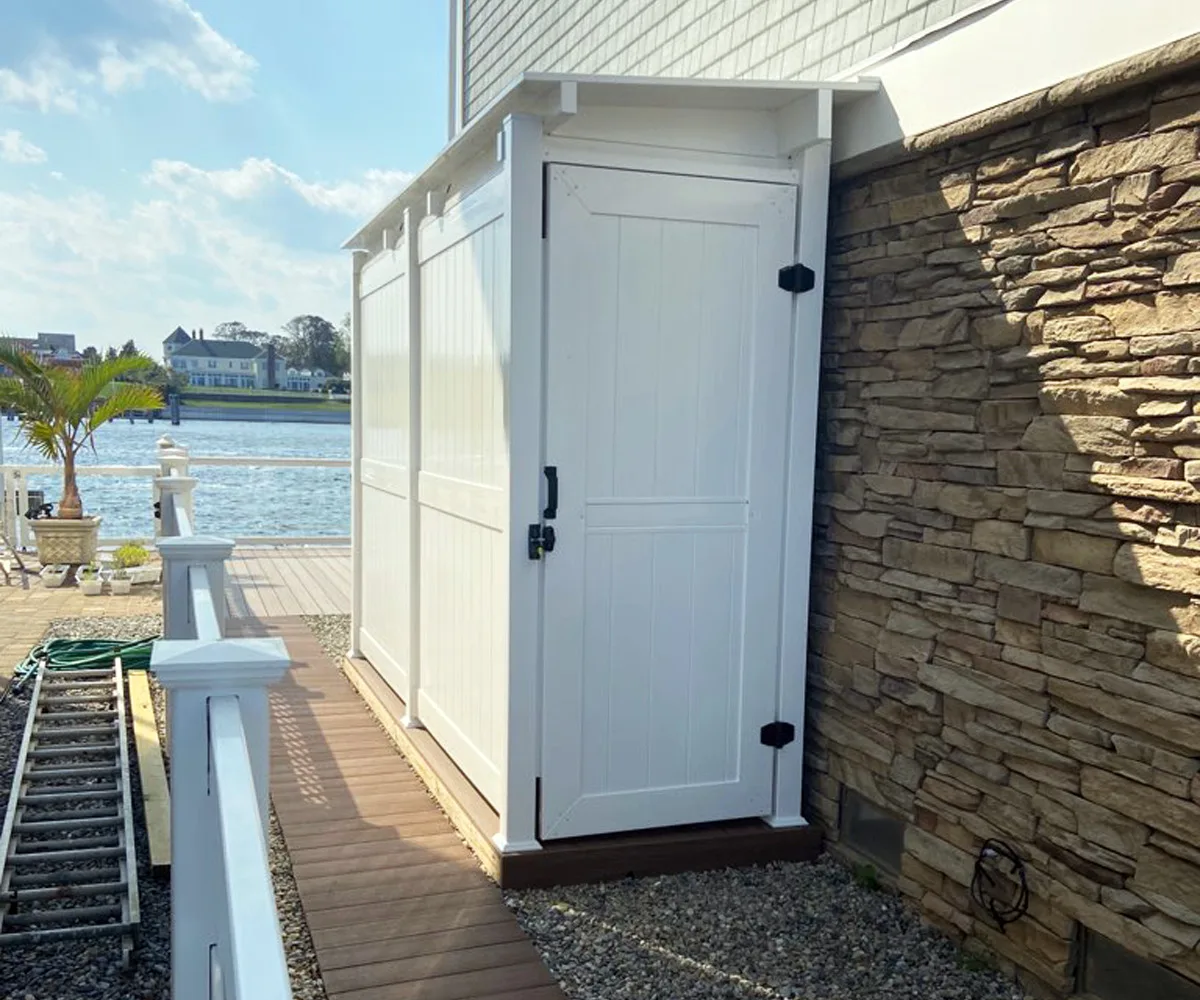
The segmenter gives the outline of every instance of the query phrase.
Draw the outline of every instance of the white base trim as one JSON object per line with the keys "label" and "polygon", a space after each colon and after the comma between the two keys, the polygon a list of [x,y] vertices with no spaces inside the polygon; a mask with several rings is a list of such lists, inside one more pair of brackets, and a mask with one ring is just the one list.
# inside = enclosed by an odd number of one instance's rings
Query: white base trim
{"label": "white base trim", "polygon": [[785,816],[787,817],[765,816],[761,818],[767,825],[777,829],[802,828],[809,826],[809,822],[802,817]]}
{"label": "white base trim", "polygon": [[529,853],[543,850],[542,845],[536,841],[507,842],[502,833],[497,833],[490,839],[503,854]]}

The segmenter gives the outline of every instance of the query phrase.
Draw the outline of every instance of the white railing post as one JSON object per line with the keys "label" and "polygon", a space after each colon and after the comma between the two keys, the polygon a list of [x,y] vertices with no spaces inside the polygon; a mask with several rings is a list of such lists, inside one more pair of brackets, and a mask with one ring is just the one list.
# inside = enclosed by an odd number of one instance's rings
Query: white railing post
{"label": "white railing post", "polygon": [[159,537],[169,537],[180,533],[178,521],[178,512],[183,511],[187,516],[188,524],[194,527],[194,491],[197,484],[197,478],[173,472],[171,474],[155,478],[154,484],[160,505]]}
{"label": "white railing post", "polygon": [[[187,639],[157,641],[152,655],[151,672],[167,692],[171,768],[172,912],[172,1000],[210,1000],[211,950],[216,945],[226,957],[230,956],[229,901],[226,897],[221,832],[220,800],[210,782],[209,701],[218,696],[234,696],[238,702],[264,838],[269,815],[269,720],[266,688],[282,679],[290,663],[282,639],[249,639],[205,641]],[[227,967],[222,973],[226,989],[234,978]]]}
{"label": "white railing post", "polygon": [[207,571],[215,608],[222,635],[227,613],[225,597],[225,572],[224,561],[231,556],[235,543],[231,540],[210,536],[161,537],[156,544],[163,564],[163,634],[166,639],[196,639],[195,624],[193,620],[189,587],[189,568],[194,565],[204,566]]}

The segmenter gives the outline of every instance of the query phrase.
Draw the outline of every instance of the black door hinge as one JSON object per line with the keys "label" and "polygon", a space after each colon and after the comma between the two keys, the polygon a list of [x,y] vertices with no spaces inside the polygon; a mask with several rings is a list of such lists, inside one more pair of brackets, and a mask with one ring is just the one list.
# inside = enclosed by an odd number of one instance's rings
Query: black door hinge
{"label": "black door hinge", "polygon": [[795,728],[792,723],[780,721],[774,721],[763,726],[760,731],[760,743],[778,750],[795,741]]}
{"label": "black door hinge", "polygon": [[528,559],[533,560],[540,560],[544,554],[553,551],[556,540],[555,531],[552,526],[536,523],[528,525]]}
{"label": "black door hinge", "polygon": [[154,501],[153,508],[154,518],[161,520],[162,515],[161,510],[161,501]]}
{"label": "black door hinge", "polygon": [[802,293],[813,289],[815,285],[815,274],[813,270],[800,263],[790,265],[780,268],[778,275],[778,285],[780,289],[794,293]]}

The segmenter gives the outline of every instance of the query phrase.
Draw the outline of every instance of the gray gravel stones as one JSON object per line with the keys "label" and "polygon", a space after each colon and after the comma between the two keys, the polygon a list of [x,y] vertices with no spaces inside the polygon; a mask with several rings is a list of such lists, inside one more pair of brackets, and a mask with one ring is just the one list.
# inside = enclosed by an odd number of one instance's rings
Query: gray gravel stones
{"label": "gray gravel stones", "polygon": [[961,967],[959,951],[947,938],[926,927],[893,895],[856,886],[848,870],[828,857],[811,864],[782,864],[521,892],[506,892],[505,897],[571,1000],[759,1000],[1017,1000],[1025,995],[1019,987],[992,972],[970,972]]}
{"label": "gray gravel stones", "polygon": [[323,616],[305,616],[304,621],[323,649],[335,662],[339,662],[350,648],[350,619],[348,615],[325,615]]}
{"label": "gray gravel stones", "polygon": [[[116,939],[72,942],[7,950],[0,954],[0,1000],[170,1000],[170,880],[153,877],[147,868],[148,850],[140,804],[140,787],[136,769],[136,755],[131,754],[142,922],[135,969],[127,974],[119,969],[120,949]],[[282,932],[295,1000],[326,1000],[326,994],[278,822],[272,812],[269,842],[271,865]],[[138,616],[59,619],[51,623],[45,637],[136,639],[161,633],[161,618],[155,614]],[[28,698],[10,698],[0,704],[0,806],[5,805],[28,707]],[[161,694],[155,686],[155,703],[161,714]]]}

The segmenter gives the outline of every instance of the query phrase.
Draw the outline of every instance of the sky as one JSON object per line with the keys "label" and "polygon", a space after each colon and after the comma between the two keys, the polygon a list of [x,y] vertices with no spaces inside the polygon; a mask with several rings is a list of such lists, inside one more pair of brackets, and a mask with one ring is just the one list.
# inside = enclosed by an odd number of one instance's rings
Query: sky
{"label": "sky", "polygon": [[314,312],[338,323],[349,309],[350,258],[338,246],[420,171],[446,141],[447,17],[443,0],[0,0],[0,334],[31,337],[39,331],[76,333],[78,347],[119,345],[131,338],[147,353],[160,356],[162,339],[177,326],[209,330],[226,320],[273,332],[295,315]]}

